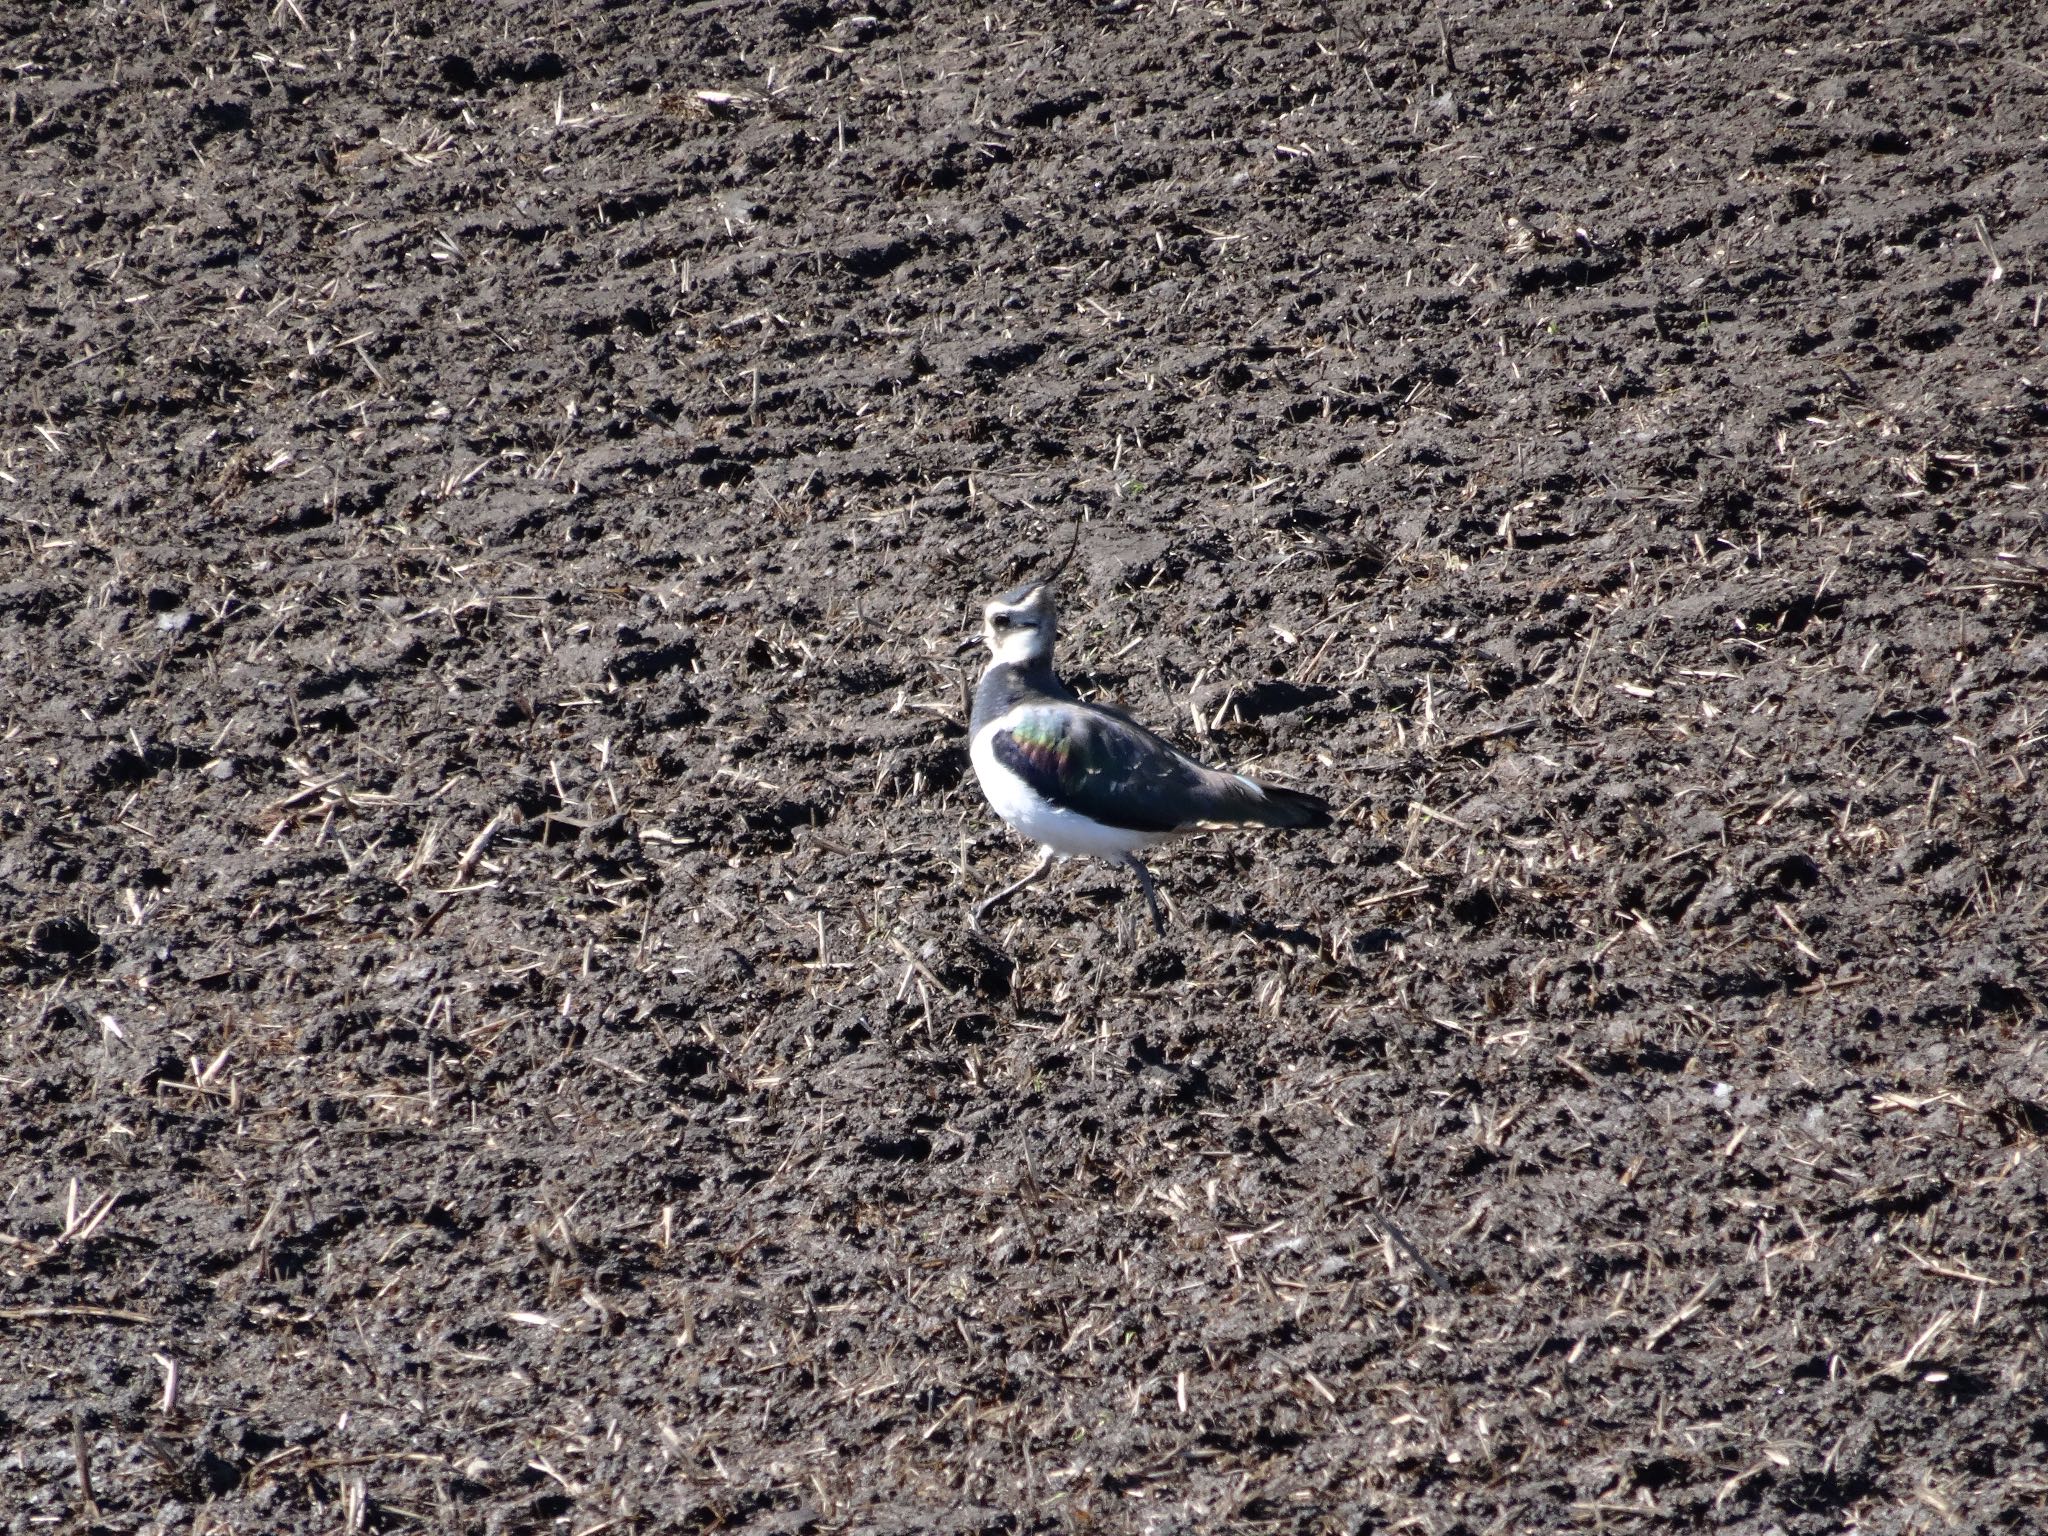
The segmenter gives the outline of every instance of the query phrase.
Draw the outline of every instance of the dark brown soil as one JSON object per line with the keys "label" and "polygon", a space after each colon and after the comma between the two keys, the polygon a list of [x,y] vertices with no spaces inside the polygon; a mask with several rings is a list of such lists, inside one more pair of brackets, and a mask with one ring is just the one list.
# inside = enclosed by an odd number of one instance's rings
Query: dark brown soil
{"label": "dark brown soil", "polygon": [[[12,7],[0,27],[5,185],[0,483],[0,1527],[10,1532],[1313,1531],[2036,1529],[2048,1487],[2044,1202],[2048,901],[2047,18],[2032,5],[1067,3],[169,4]],[[1064,654],[1070,673],[1221,761],[1258,764],[1345,807],[1336,833],[1192,842],[1156,861],[1177,918],[1155,942],[1122,875],[1070,864],[976,940],[966,906],[1023,866],[968,773],[961,723],[977,604],[1056,550],[1081,515]]]}

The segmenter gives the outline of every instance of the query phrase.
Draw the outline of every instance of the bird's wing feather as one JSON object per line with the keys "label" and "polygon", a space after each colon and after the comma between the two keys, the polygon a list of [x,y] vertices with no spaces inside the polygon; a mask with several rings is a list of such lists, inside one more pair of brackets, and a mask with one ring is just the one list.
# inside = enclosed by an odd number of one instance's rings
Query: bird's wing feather
{"label": "bird's wing feather", "polygon": [[1108,826],[1153,833],[1172,832],[1210,818],[1221,806],[1221,782],[1227,778],[1195,763],[1152,732],[1124,718],[1083,705],[1045,704],[1019,708],[997,726],[990,744],[996,759],[1044,798]]}

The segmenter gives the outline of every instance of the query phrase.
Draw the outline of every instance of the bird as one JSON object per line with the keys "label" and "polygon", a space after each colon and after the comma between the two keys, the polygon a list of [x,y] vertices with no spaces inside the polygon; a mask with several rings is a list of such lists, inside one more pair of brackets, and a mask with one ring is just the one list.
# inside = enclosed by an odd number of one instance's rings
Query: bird
{"label": "bird", "polygon": [[1040,858],[1026,874],[973,906],[969,924],[977,931],[988,912],[1042,877],[1056,860],[1089,855],[1121,866],[1134,874],[1157,934],[1166,931],[1155,883],[1139,854],[1177,835],[1219,826],[1257,825],[1274,828],[1326,828],[1333,824],[1328,802],[1312,794],[1204,766],[1119,710],[1082,699],[1060,680],[1053,668],[1058,616],[1051,585],[1073,554],[1072,547],[1050,575],[1023,583],[984,605],[981,637],[991,654],[973,698],[969,727],[971,764],[990,807],[1012,829],[1041,846]]}

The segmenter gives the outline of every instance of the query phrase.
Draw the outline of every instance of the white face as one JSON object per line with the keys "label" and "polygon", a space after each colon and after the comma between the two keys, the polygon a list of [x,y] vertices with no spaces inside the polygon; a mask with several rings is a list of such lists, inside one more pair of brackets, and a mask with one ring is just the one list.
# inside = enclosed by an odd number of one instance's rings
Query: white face
{"label": "white face", "polygon": [[1055,615],[1040,591],[1034,591],[1024,602],[1016,604],[993,602],[984,607],[983,637],[997,663],[1022,665],[1051,656]]}

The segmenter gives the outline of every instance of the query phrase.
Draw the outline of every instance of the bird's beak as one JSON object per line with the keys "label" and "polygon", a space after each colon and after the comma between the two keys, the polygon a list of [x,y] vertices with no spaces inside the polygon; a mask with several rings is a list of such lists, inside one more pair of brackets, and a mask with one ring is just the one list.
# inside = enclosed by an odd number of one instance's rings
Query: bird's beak
{"label": "bird's beak", "polygon": [[966,636],[959,640],[955,648],[955,654],[962,654],[981,645],[983,640],[981,634],[977,631]]}

